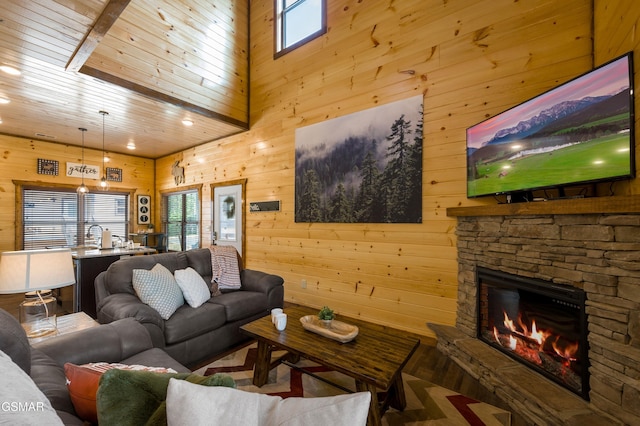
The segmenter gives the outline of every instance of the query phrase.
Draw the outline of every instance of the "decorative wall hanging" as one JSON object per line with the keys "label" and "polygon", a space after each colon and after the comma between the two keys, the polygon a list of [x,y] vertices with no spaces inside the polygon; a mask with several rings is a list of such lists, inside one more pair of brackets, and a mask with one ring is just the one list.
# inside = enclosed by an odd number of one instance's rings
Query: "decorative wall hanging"
{"label": "decorative wall hanging", "polygon": [[37,170],[38,174],[53,175],[57,176],[59,172],[59,161],[55,160],[37,159]]}
{"label": "decorative wall hanging", "polygon": [[422,150],[423,128],[423,96],[417,96],[405,100],[392,103],[297,129],[295,135],[295,222],[384,223],[422,223]]}
{"label": "decorative wall hanging", "polygon": [[137,197],[138,201],[137,210],[138,224],[150,224],[151,208],[151,197],[148,195],[138,195]]}
{"label": "decorative wall hanging", "polygon": [[280,200],[276,201],[253,202],[249,203],[249,212],[263,212],[276,211],[280,211]]}
{"label": "decorative wall hanging", "polygon": [[171,173],[173,175],[176,186],[180,184],[185,182],[184,171],[184,167],[183,167],[179,165],[180,161],[180,159],[173,164]]}
{"label": "decorative wall hanging", "polygon": [[66,176],[71,177],[84,178],[95,179],[99,179],[100,171],[100,166],[77,163],[66,162]]}
{"label": "decorative wall hanging", "polygon": [[122,169],[118,168],[113,168],[107,167],[106,170],[106,179],[110,181],[118,182],[122,182]]}

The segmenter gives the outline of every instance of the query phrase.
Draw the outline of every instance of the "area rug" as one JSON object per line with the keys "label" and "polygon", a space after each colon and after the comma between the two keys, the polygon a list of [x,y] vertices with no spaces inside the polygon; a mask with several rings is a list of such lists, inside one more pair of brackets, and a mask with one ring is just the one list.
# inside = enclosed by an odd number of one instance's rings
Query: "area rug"
{"label": "area rug", "polygon": [[[313,374],[306,374],[295,368],[282,364],[270,371],[268,383],[260,388],[252,385],[253,369],[257,352],[255,342],[238,350],[194,372],[205,376],[217,373],[226,373],[234,378],[239,389],[251,392],[288,397],[313,397],[330,396],[355,391],[354,380],[347,376],[304,359],[294,365]],[[392,426],[399,425],[444,425],[501,426],[510,425],[511,416],[509,412],[488,404],[480,402],[442,387],[403,373],[403,378],[407,404],[405,410],[401,412],[391,408],[385,413],[382,419],[384,425]],[[273,352],[274,359],[285,352]],[[384,395],[379,395],[379,400],[383,399]]]}

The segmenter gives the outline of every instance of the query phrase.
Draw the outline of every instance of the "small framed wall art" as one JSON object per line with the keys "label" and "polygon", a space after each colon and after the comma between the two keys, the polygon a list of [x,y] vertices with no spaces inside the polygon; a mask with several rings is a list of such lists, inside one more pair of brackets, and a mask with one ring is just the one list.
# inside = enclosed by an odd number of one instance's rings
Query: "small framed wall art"
{"label": "small framed wall art", "polygon": [[138,217],[137,224],[150,224],[151,206],[151,197],[148,195],[138,195],[137,198],[138,202],[137,209],[137,219]]}
{"label": "small framed wall art", "polygon": [[37,164],[37,170],[38,174],[51,175],[57,176],[59,172],[59,164],[57,160],[38,159]]}
{"label": "small framed wall art", "polygon": [[113,168],[107,167],[106,170],[106,178],[108,181],[121,182],[122,182],[122,169],[118,168]]}

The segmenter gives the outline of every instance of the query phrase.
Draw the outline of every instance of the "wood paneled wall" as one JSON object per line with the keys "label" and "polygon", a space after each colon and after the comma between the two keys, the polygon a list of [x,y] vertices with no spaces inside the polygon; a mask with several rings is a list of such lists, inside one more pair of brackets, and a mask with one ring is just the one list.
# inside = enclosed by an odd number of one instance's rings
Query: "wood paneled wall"
{"label": "wood paneled wall", "polygon": [[[82,163],[82,148],[63,144],[0,135],[0,202],[0,252],[21,249],[20,245],[15,238],[15,226],[16,222],[15,211],[16,201],[14,180],[36,182],[55,185],[80,185],[82,179],[66,176],[65,166],[67,162]],[[122,169],[123,182],[110,182],[111,188],[134,189],[140,194],[153,194],[155,178],[155,161],[138,157],[109,153],[110,161],[107,166]],[[39,158],[59,161],[59,176],[37,174],[37,162]],[[18,305],[23,299],[23,295],[0,295],[0,307],[14,313]],[[85,163],[101,167],[102,163],[102,151],[85,149]],[[96,190],[97,180],[85,179],[85,183],[92,191]],[[130,210],[135,208],[135,196],[130,203]],[[133,213],[133,229],[138,229]],[[82,137],[78,131],[78,138]]]}
{"label": "wood paneled wall", "polygon": [[[15,205],[16,201],[14,180],[34,182],[41,182],[45,185],[80,185],[81,179],[73,177],[67,177],[65,167],[67,162],[82,163],[82,152],[80,147],[1,135],[0,136],[0,149],[2,153],[0,160],[0,251],[6,251],[22,249],[15,240]],[[128,190],[135,189],[138,194],[153,194],[155,175],[155,161],[138,157],[109,153],[110,161],[107,166],[122,169],[123,182],[109,182],[112,189],[120,188]],[[37,174],[37,162],[39,158],[59,161],[59,174],[55,176]],[[102,151],[85,149],[85,163],[101,167],[102,163]],[[99,181],[85,178],[85,183],[91,191],[97,190],[96,186]],[[135,209],[135,199],[131,199],[130,209]],[[138,228],[135,222],[133,230]]]}
{"label": "wood paneled wall", "polygon": [[[640,165],[640,147],[638,141],[640,137],[640,129],[638,125],[640,121],[640,97],[637,93],[640,86],[639,70],[640,64],[640,36],[638,32],[640,24],[640,2],[612,2],[605,0],[594,0],[594,59],[597,66],[630,51],[634,51],[634,75],[636,127],[636,149],[635,153],[636,170]],[[623,186],[626,194],[640,194],[640,180],[637,178],[629,182],[621,182],[618,187]],[[622,192],[619,189],[616,193]],[[636,177],[640,173],[636,172]]]}
{"label": "wood paneled wall", "polygon": [[[466,128],[593,68],[593,13],[591,0],[544,1],[481,0],[473,1],[411,0],[394,1],[328,0],[328,34],[274,61],[273,56],[273,0],[252,0],[251,5],[251,103],[251,131],[157,160],[157,191],[177,188],[170,173],[172,163],[179,159],[185,168],[186,185],[203,184],[202,226],[203,246],[211,244],[211,196],[209,184],[247,178],[247,201],[281,200],[281,212],[249,213],[246,203],[246,266],[284,276],[286,300],[315,307],[329,305],[340,314],[354,316],[426,335],[432,335],[425,322],[454,324],[457,298],[457,259],[454,218],[446,217],[446,207],[494,203],[494,199],[466,199],[465,132]],[[423,224],[350,224],[294,223],[294,157],[296,128],[417,95],[424,94]],[[306,290],[301,288],[303,278],[308,282]]]}

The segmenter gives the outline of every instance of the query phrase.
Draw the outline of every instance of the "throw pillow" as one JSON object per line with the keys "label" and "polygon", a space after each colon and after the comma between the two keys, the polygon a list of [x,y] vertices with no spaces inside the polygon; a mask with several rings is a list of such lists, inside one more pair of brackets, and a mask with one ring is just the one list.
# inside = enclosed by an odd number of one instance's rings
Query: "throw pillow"
{"label": "throw pillow", "polygon": [[280,397],[253,393],[240,390],[220,387],[216,388],[206,388],[193,384],[170,379],[166,399],[167,426],[191,424],[210,424],[213,418],[216,424],[227,425],[292,425],[309,426],[342,425],[347,426],[366,425],[371,397],[368,391],[329,397],[307,398],[288,398],[284,400]]}
{"label": "throw pillow", "polygon": [[238,257],[237,250],[232,246],[217,246],[210,246],[212,266],[212,283],[214,282],[218,284],[219,289],[240,289],[241,285],[238,261]]}
{"label": "throw pillow", "polygon": [[0,424],[7,425],[41,425],[62,426],[63,423],[52,407],[50,402],[44,394],[22,368],[13,361],[10,356],[0,350],[0,375],[2,382],[0,389]]}
{"label": "throw pillow", "polygon": [[161,373],[177,373],[172,368],[149,367],[138,365],[130,365],[100,362],[81,365],[77,365],[70,363],[65,363],[64,368],[70,397],[77,415],[82,419],[93,423],[97,423],[96,397],[100,379],[104,372],[112,369],[116,369],[140,371],[149,371]]}
{"label": "throw pillow", "polygon": [[203,278],[193,268],[189,267],[182,270],[176,270],[174,274],[177,283],[182,291],[185,300],[191,307],[196,308],[200,306],[208,300],[211,296],[209,288]]}
{"label": "throw pillow", "polygon": [[[220,386],[235,387],[235,382],[230,376],[223,374],[215,374],[211,376],[202,376],[189,373],[164,374],[142,371],[129,371],[113,369],[105,372],[101,379],[97,394],[97,404],[98,420],[100,425],[136,426],[143,425],[159,425],[166,424],[166,396],[168,384],[170,379],[184,380],[205,386]],[[203,424],[222,424],[209,419]],[[207,401],[208,405],[213,401]]]}
{"label": "throw pillow", "polygon": [[133,269],[132,274],[132,284],[137,295],[140,300],[157,311],[163,319],[167,320],[178,308],[184,304],[184,299],[182,291],[178,285],[172,273],[165,267],[158,263],[151,270],[139,269]]}

